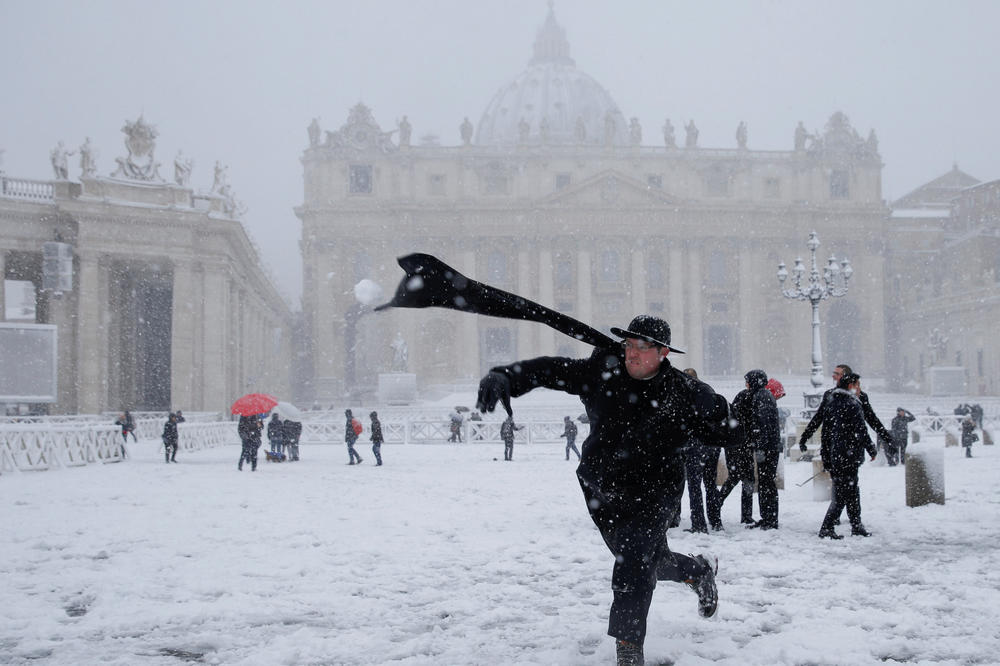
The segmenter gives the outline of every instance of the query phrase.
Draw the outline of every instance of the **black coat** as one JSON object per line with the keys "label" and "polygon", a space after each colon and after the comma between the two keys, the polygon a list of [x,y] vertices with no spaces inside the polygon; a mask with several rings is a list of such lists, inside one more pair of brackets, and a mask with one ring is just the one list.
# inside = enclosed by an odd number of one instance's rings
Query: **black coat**
{"label": "black coat", "polygon": [[873,457],[877,451],[867,430],[861,401],[849,391],[842,389],[834,389],[826,393],[823,406],[826,415],[821,435],[821,455],[825,469],[835,474],[855,470],[863,463],[865,450]]}
{"label": "black coat", "polygon": [[750,449],[756,451],[782,451],[780,424],[776,401],[773,395],[766,387],[766,375],[762,381],[755,381],[733,401],[737,419],[744,428],[747,444]]}
{"label": "black coat", "polygon": [[371,418],[371,432],[370,439],[374,445],[381,445],[384,441],[381,423],[377,418]]}
{"label": "black coat", "polygon": [[267,429],[267,435],[270,442],[282,442],[284,439],[284,424],[278,419],[273,419],[268,422]]}
{"label": "black coat", "polygon": [[162,440],[165,446],[176,447],[178,443],[178,436],[177,425],[175,421],[171,419],[168,419],[164,426],[162,436]]}
{"label": "black coat", "polygon": [[893,443],[898,447],[902,447],[907,444],[908,436],[908,428],[907,424],[915,420],[915,415],[904,409],[904,413],[903,417],[898,415],[893,418],[891,424],[891,431]]}
{"label": "black coat", "polygon": [[578,395],[585,406],[591,432],[583,444],[577,474],[583,488],[611,506],[621,517],[670,501],[670,494],[684,475],[682,448],[692,436],[706,442],[724,441],[728,414],[727,402],[706,384],[674,368],[664,359],[659,374],[648,380],[634,380],[625,371],[623,350],[619,347],[597,347],[589,358],[540,357],[493,369],[509,378],[512,397],[520,396],[535,388],[543,387]]}
{"label": "black coat", "polygon": [[975,441],[979,439],[978,435],[974,432],[976,425],[974,421],[970,419],[962,421],[961,445],[964,447],[971,447]]}
{"label": "black coat", "polygon": [[261,436],[262,426],[260,421],[257,417],[251,416],[241,416],[238,425],[238,430],[239,436],[245,445],[255,446],[259,447],[261,444]]}
{"label": "black coat", "polygon": [[[860,391],[858,397],[861,405],[864,421],[883,439],[893,440],[892,434],[885,427],[874,412],[867,395],[864,391]],[[824,393],[820,406],[808,424],[800,437],[800,446],[804,444],[825,421],[828,417],[826,410],[827,400],[830,394],[839,389],[830,389]]]}
{"label": "black coat", "polygon": [[286,444],[298,444],[302,430],[302,423],[289,420],[285,420],[283,423],[283,439]]}

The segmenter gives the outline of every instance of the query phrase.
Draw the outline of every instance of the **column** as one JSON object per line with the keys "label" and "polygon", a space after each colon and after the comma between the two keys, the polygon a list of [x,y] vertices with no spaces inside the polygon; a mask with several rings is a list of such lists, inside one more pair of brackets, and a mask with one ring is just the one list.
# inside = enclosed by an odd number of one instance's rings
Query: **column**
{"label": "column", "polygon": [[578,319],[583,322],[588,323],[593,322],[593,302],[591,256],[591,252],[584,250],[577,251],[577,310],[579,314]]}
{"label": "column", "polygon": [[[484,350],[479,340],[479,321],[482,317],[461,313],[461,322],[455,339],[457,347],[462,348],[466,345],[473,345],[474,353],[464,354],[458,354],[458,362],[455,368],[458,377],[478,377],[482,374],[481,370],[483,361],[482,356]],[[459,272],[472,279],[476,279],[476,253],[471,250],[461,251]]]}
{"label": "column", "polygon": [[5,321],[5,266],[6,252],[0,249],[0,322]]}
{"label": "column", "polygon": [[631,314],[626,314],[630,318],[635,315],[646,313],[648,307],[646,293],[645,264],[645,252],[640,248],[634,248],[631,253]]}
{"label": "column", "polygon": [[[553,270],[552,253],[550,249],[542,249],[539,253],[538,261],[539,269],[539,300],[542,305],[555,308],[557,304],[553,303],[554,295]],[[546,326],[540,326],[539,331],[539,355],[554,355],[556,347],[555,340],[556,331]]]}
{"label": "column", "polygon": [[[666,317],[668,322],[671,326],[672,336],[680,334],[686,335],[688,330],[684,317],[684,283],[683,260],[684,256],[680,244],[675,242],[670,247],[668,253],[668,269],[669,273],[668,294],[668,301],[665,305]],[[690,344],[685,340],[683,344]],[[680,338],[676,339],[680,342]]]}
{"label": "column", "polygon": [[191,404],[193,393],[193,382],[195,371],[194,346],[194,309],[192,269],[190,262],[174,260],[173,268],[171,334],[171,348],[170,409],[182,408]]}
{"label": "column", "polygon": [[703,318],[701,252],[701,247],[691,247],[688,253],[687,289],[689,308],[689,321],[687,322],[685,339],[681,347],[686,349],[691,362],[697,363],[696,368],[705,368]]}
{"label": "column", "polygon": [[106,298],[106,273],[99,264],[99,255],[94,251],[80,252],[77,316],[76,323],[77,337],[76,341],[77,377],[60,375],[60,382],[73,380],[75,411],[83,414],[100,412],[106,400],[107,390],[104,369],[107,365],[107,348],[102,321],[102,311]]}
{"label": "column", "polygon": [[[538,343],[538,332],[541,327],[534,323],[528,322],[520,322],[514,327],[517,332],[514,350],[515,358],[523,358],[537,355]],[[537,287],[532,284],[531,277],[531,269],[529,253],[524,249],[519,249],[517,253],[517,281],[516,293],[532,300],[537,299]]]}
{"label": "column", "polygon": [[[739,336],[738,343],[738,355],[734,360],[735,368],[738,374],[745,368],[762,367],[764,352],[762,346],[763,340],[759,339],[760,323],[764,310],[761,300],[762,286],[754,283],[755,276],[761,273],[754,268],[762,267],[756,250],[750,247],[750,242],[742,242],[738,252],[738,288],[739,328],[734,333]],[[755,353],[754,349],[761,349]]]}
{"label": "column", "polygon": [[204,411],[219,411],[226,414],[232,397],[233,401],[240,395],[230,395],[226,382],[227,351],[231,326],[228,280],[221,266],[208,266],[204,274],[204,315],[201,322],[201,336],[202,340],[200,360],[201,388],[202,395],[197,408]]}

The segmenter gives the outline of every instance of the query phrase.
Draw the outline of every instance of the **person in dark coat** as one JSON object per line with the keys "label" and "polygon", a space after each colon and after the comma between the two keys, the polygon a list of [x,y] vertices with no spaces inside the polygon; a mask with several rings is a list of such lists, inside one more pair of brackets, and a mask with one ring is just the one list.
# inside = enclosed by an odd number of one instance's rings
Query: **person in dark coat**
{"label": "person in dark coat", "polygon": [[512,416],[508,416],[501,426],[500,431],[500,436],[504,443],[504,461],[512,461],[514,439],[516,430],[521,430],[523,426],[514,424]]}
{"label": "person in dark coat", "polygon": [[736,445],[726,450],[727,479],[720,488],[719,495],[720,507],[736,486],[741,484],[740,509],[740,523],[748,526],[756,524],[753,518],[753,497],[755,480],[754,453],[745,435],[745,425],[743,420],[752,408],[747,404],[750,400],[751,391],[746,387],[734,398],[732,407],[734,415],[741,425],[742,438]]}
{"label": "person in dark coat", "polygon": [[821,434],[821,453],[824,469],[829,472],[833,483],[833,495],[819,532],[821,538],[840,539],[834,528],[845,506],[854,536],[871,536],[862,523],[858,473],[859,466],[863,463],[866,450],[874,461],[877,451],[866,427],[863,408],[860,399],[860,377],[853,373],[846,373],[839,379],[837,387],[824,396],[825,421]]}
{"label": "person in dark coat", "polygon": [[[875,414],[867,394],[859,389],[858,398],[861,403],[865,422],[876,432],[877,436],[891,441],[892,436]],[[806,427],[799,439],[799,445],[802,452],[807,451],[806,443],[825,420],[826,416],[825,412],[826,396],[836,389],[830,389],[825,393],[819,407]],[[832,376],[836,385],[845,374],[853,374],[853,370],[847,364],[839,364],[834,369]]]}
{"label": "person in dark coat", "polygon": [[176,463],[176,454],[178,446],[178,435],[176,414],[170,411],[162,433],[162,439],[164,446],[166,463],[172,462]]}
{"label": "person in dark coat", "polygon": [[578,433],[578,428],[569,416],[564,416],[564,432],[559,436],[566,438],[566,444],[565,451],[566,461],[570,461],[570,451],[572,450],[577,456],[580,461],[580,453],[575,444],[575,440]]}
{"label": "person in dark coat", "polygon": [[354,423],[355,420],[352,414],[352,410],[348,409],[345,412],[346,421],[345,436],[345,442],[347,446],[349,454],[349,465],[360,464],[362,460],[361,456],[357,453],[354,447],[359,435],[355,430]]}
{"label": "person in dark coat", "polygon": [[780,435],[780,425],[776,401],[774,396],[767,386],[768,377],[763,370],[755,369],[746,373],[745,378],[748,394],[741,404],[737,412],[737,418],[743,425],[749,448],[757,460],[757,475],[758,497],[761,519],[747,527],[765,529],[778,529],[778,516],[779,502],[776,484],[776,475],[782,447]]}
{"label": "person in dark coat", "polygon": [[589,358],[542,357],[493,368],[480,382],[478,405],[481,411],[492,411],[499,400],[510,414],[510,399],[542,387],[578,395],[585,406],[591,430],[582,447],[582,457],[576,473],[590,514],[615,559],[612,577],[613,596],[608,633],[615,637],[619,663],[641,663],[649,607],[657,580],[684,582],[697,592],[700,614],[712,616],[717,609],[716,559],[702,555],[692,557],[669,551],[666,539],[670,500],[684,475],[680,451],[692,435],[706,441],[720,441],[729,416],[726,401],[705,384],[672,367],[666,355],[681,351],[670,346],[670,330],[667,322],[652,316],[637,316],[626,329],[611,328],[613,334],[624,339],[620,346],[597,345]]}
{"label": "person in dark coat", "polygon": [[121,426],[121,433],[124,441],[127,442],[128,435],[131,434],[135,443],[137,443],[137,438],[135,434],[135,429],[136,427],[134,419],[129,410],[125,410],[124,414],[119,417],[114,424]]}
{"label": "person in dark coat", "polygon": [[[720,448],[716,446],[706,446],[696,438],[691,438],[683,453],[685,466],[685,477],[688,493],[691,527],[685,531],[696,533],[707,533],[709,524],[715,532],[723,529],[721,521],[721,503],[718,487],[716,483],[718,462],[720,455]],[[686,368],[684,373],[697,379],[697,372],[692,368]]]}
{"label": "person in dark coat", "polygon": [[970,406],[970,414],[973,419],[979,428],[982,429],[983,423],[984,412],[983,407],[977,403]]}
{"label": "person in dark coat", "polygon": [[302,429],[302,423],[285,419],[283,423],[283,442],[288,451],[288,462],[299,461],[299,445]]}
{"label": "person in dark coat", "polygon": [[[908,423],[912,422],[916,419],[912,413],[902,407],[897,407],[896,416],[892,419],[891,426],[891,431],[893,443],[897,452],[899,461],[905,464],[905,454],[908,443]],[[894,459],[889,461],[889,465],[894,465],[897,461]]]}
{"label": "person in dark coat", "polygon": [[978,441],[979,437],[974,431],[976,427],[975,421],[971,415],[963,419],[961,426],[961,444],[965,449],[965,456],[971,459],[971,448],[974,442]]}
{"label": "person in dark coat", "polygon": [[267,434],[270,445],[270,452],[279,458],[283,456],[284,431],[284,427],[278,414],[274,413],[267,426]]}
{"label": "person in dark coat", "polygon": [[255,471],[257,466],[258,456],[258,451],[262,442],[261,437],[263,426],[261,419],[258,415],[241,415],[238,424],[238,432],[242,445],[241,456],[238,465],[238,470],[242,470],[245,461],[251,463],[251,471]]}
{"label": "person in dark coat", "polygon": [[384,440],[381,423],[378,418],[377,412],[373,410],[370,414],[371,422],[371,430],[370,439],[372,443],[372,448],[373,454],[376,460],[376,466],[383,466],[380,450]]}

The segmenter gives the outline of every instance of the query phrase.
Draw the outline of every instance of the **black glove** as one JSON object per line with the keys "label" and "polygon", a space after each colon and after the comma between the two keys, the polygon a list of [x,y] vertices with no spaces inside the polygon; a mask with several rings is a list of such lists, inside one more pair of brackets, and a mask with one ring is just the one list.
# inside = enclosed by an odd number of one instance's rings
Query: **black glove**
{"label": "black glove", "polygon": [[799,445],[800,451],[804,453],[809,449],[804,441],[800,441]]}
{"label": "black glove", "polygon": [[498,400],[502,403],[508,415],[512,417],[512,411],[510,401],[511,388],[509,379],[506,375],[496,372],[490,372],[480,381],[476,407],[482,413],[494,411]]}

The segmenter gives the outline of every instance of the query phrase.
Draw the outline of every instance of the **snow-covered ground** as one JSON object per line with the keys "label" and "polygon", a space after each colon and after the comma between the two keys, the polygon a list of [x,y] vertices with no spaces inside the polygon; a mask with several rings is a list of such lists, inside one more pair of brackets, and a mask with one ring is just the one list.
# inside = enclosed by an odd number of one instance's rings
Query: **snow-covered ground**
{"label": "snow-covered ground", "polygon": [[[364,465],[349,467],[343,445],[303,447],[299,464],[261,464],[257,472],[237,471],[238,446],[179,454],[179,464],[166,466],[150,441],[132,445],[132,459],[122,464],[5,475],[0,480],[3,529],[0,533],[0,664],[69,664],[603,664],[615,663],[613,641],[606,634],[612,559],[587,515],[570,463],[559,446],[520,446],[512,463],[503,462],[500,448],[483,444],[383,446],[385,465],[377,469],[363,447]],[[906,508],[903,469],[867,464],[861,470],[864,519],[874,536],[831,542],[815,536],[826,504],[812,498],[809,463],[787,463],[779,531],[764,533],[739,527],[737,494],[724,507],[725,532],[699,536],[671,529],[670,544],[681,552],[713,551],[720,557],[720,610],[714,619],[698,618],[694,593],[679,584],[661,584],[653,597],[646,648],[647,664],[868,664],[883,663],[994,664],[1000,662],[1000,553],[996,546],[1000,517],[1000,450],[978,445],[970,461],[959,448],[945,449],[946,505]]]}

